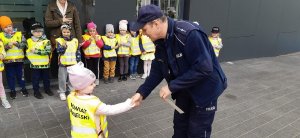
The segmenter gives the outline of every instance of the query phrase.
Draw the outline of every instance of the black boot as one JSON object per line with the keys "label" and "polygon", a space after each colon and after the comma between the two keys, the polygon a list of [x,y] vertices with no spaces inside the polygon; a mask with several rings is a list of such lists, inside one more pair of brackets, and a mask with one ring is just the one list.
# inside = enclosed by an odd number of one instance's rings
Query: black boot
{"label": "black boot", "polygon": [[114,81],[114,77],[110,77],[109,79],[109,83],[113,83]]}
{"label": "black boot", "polygon": [[34,92],[34,97],[36,97],[38,99],[43,99],[44,98],[42,94],[38,91],[36,92]]}
{"label": "black boot", "polygon": [[54,95],[52,91],[50,90],[52,89],[48,89],[44,91],[46,92],[45,93],[50,96],[53,96]]}
{"label": "black boot", "polygon": [[10,97],[11,99],[15,99],[16,97],[16,91],[14,90],[13,89],[10,93]]}
{"label": "black boot", "polygon": [[104,83],[107,84],[109,83],[109,80],[105,78],[104,79]]}
{"label": "black boot", "polygon": [[118,80],[118,82],[121,82],[122,80],[122,76],[124,75],[120,74]]}
{"label": "black boot", "polygon": [[125,73],[123,76],[122,74],[122,79],[123,81],[127,81],[127,75]]}
{"label": "black boot", "polygon": [[23,88],[22,87],[21,92],[24,97],[28,97],[28,93],[26,89],[27,88]]}

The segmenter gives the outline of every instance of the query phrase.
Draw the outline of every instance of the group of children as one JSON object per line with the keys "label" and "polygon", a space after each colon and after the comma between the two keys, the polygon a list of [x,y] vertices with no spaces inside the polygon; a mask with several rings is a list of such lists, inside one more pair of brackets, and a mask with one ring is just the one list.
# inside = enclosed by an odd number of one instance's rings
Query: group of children
{"label": "group of children", "polygon": [[[66,100],[66,95],[73,90],[73,88],[68,77],[67,67],[77,64],[81,59],[80,49],[82,49],[86,65],[84,65],[96,75],[95,85],[99,85],[99,64],[101,57],[104,63],[103,74],[104,83],[113,83],[114,81],[117,59],[120,66],[120,75],[118,81],[126,81],[128,73],[129,73],[131,79],[135,79],[138,77],[137,72],[137,67],[140,59],[144,60],[144,73],[141,78],[145,79],[150,74],[151,62],[154,58],[155,46],[153,42],[146,36],[141,33],[132,31],[133,24],[129,24],[129,31],[127,31],[128,21],[122,19],[119,23],[119,34],[115,34],[114,27],[112,24],[106,24],[106,33],[103,37],[97,33],[97,26],[95,23],[91,22],[87,24],[87,31],[82,37],[84,41],[80,44],[76,38],[71,35],[71,26],[67,24],[63,24],[61,27],[61,37],[56,39],[56,51],[58,54],[58,92],[61,100]],[[30,65],[32,78],[32,83],[34,95],[37,99],[44,99],[39,89],[39,80],[42,79],[44,87],[44,92],[50,96],[54,95],[50,88],[50,82],[49,77],[50,75],[51,45],[50,41],[46,38],[42,24],[38,22],[31,25],[31,32],[32,36],[26,40],[20,31],[13,27],[13,24],[10,18],[6,16],[0,16],[0,23],[2,32],[0,34],[0,71],[3,71],[5,66],[7,82],[10,89],[10,95],[11,99],[15,99],[17,95],[15,88],[15,77],[21,89],[22,96],[28,97],[28,93],[25,87],[25,83],[23,73],[23,66],[24,58],[26,58],[30,61]],[[2,80],[2,73],[0,76],[0,93],[2,104],[6,109],[11,107],[6,98]]]}

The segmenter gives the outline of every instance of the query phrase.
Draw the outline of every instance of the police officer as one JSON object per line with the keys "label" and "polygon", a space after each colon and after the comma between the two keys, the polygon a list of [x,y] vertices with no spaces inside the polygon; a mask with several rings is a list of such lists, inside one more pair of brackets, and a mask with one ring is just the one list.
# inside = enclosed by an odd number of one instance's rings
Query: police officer
{"label": "police officer", "polygon": [[191,138],[210,137],[211,133],[211,127],[217,107],[217,99],[227,87],[226,77],[220,66],[214,53],[213,48],[209,41],[207,36],[203,31],[199,25],[185,21],[175,21],[172,19],[164,16],[160,8],[154,5],[148,5],[140,8],[135,26],[135,30],[140,29],[154,41],[156,45],[155,59],[152,64],[150,75],[138,89],[136,93],[132,98],[135,105],[139,105],[163,79],[166,79],[168,85],[163,86],[160,90],[160,97],[165,100],[170,94],[176,101],[176,105],[185,112],[181,114],[175,111],[174,114],[174,133],[173,138]]}

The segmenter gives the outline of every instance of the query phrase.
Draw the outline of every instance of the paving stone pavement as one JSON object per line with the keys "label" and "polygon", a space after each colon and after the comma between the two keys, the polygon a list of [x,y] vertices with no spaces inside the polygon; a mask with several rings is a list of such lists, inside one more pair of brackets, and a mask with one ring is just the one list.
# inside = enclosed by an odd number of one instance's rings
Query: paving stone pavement
{"label": "paving stone pavement", "polygon": [[[219,99],[218,104],[218,109],[213,126],[213,131],[212,138],[259,138],[263,137],[276,138],[300,138],[300,73],[299,69],[300,65],[300,53],[293,54],[274,57],[251,59],[236,61],[232,64],[228,63],[222,63],[222,66],[228,78],[228,88]],[[29,97],[22,97],[19,92],[16,100],[10,100],[12,108],[7,110],[0,106],[0,138],[66,138],[70,137],[70,127],[69,114],[67,109],[66,102],[60,101],[58,95],[50,97],[43,93],[45,97],[43,100],[38,100],[33,97],[31,89]],[[109,124],[110,138],[170,138],[173,133],[172,123],[173,115],[173,110],[159,98],[158,94],[159,86],[142,104],[142,106],[120,115],[111,116],[108,118]],[[142,79],[123,81],[107,85],[102,82],[96,87],[95,94],[108,104],[114,104],[126,100],[126,98],[131,97],[139,85],[143,83]],[[52,90],[56,92],[57,86],[53,86]]]}

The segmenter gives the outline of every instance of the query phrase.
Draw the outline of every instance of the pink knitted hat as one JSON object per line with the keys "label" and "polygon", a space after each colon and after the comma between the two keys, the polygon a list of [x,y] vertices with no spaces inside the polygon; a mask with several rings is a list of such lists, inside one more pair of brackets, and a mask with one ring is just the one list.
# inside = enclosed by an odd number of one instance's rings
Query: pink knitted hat
{"label": "pink knitted hat", "polygon": [[87,24],[87,29],[96,29],[97,27],[97,25],[93,22],[91,22]]}
{"label": "pink knitted hat", "polygon": [[67,71],[69,74],[69,78],[70,82],[76,91],[77,90],[81,90],[85,88],[95,82],[96,78],[95,74],[90,70],[84,67],[83,63],[81,62],[77,63],[77,64],[67,67]]}

